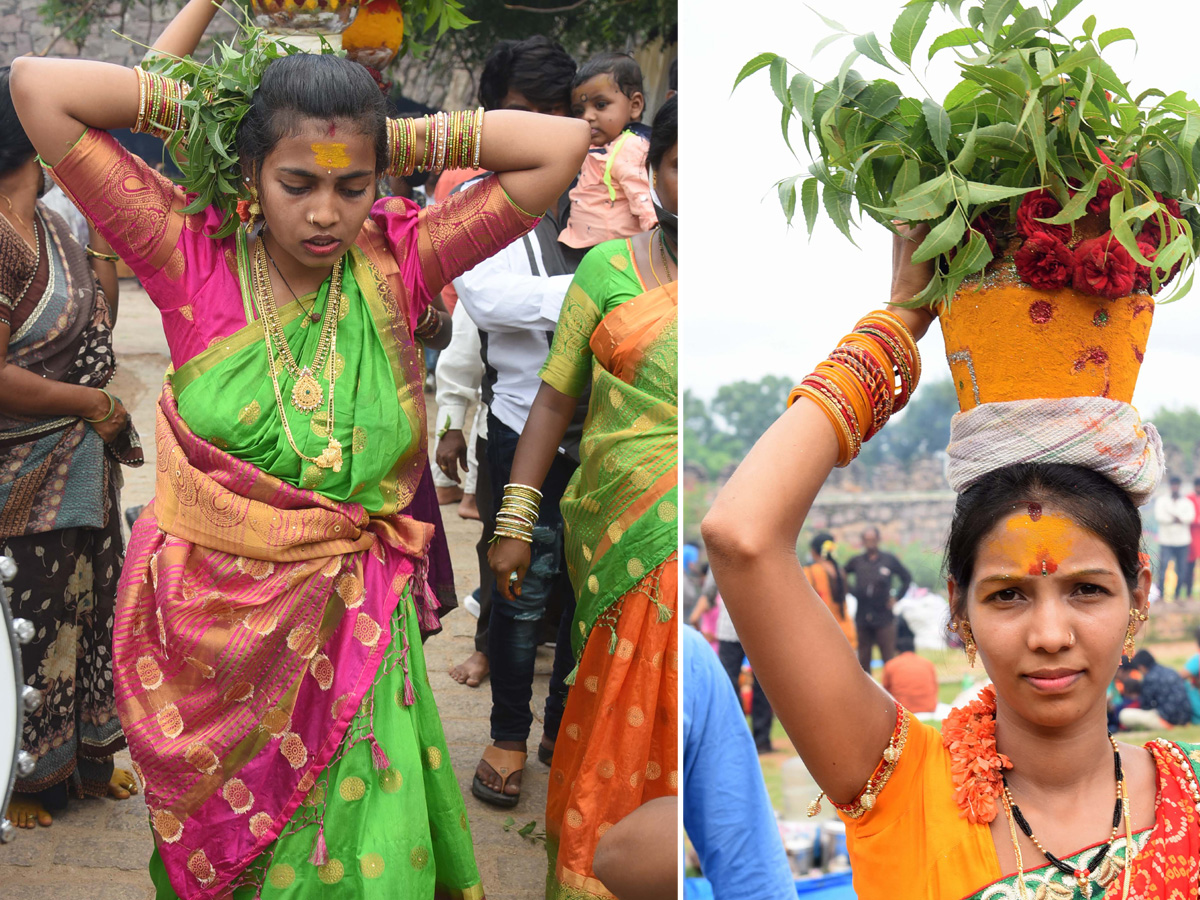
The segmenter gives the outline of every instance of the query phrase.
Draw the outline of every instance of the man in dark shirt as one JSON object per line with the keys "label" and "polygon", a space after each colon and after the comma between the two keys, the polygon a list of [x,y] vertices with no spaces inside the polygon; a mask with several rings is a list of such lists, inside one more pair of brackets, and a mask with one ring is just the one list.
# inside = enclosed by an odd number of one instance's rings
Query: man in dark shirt
{"label": "man in dark shirt", "polygon": [[[856,622],[859,661],[865,671],[870,672],[873,647],[878,645],[882,661],[886,664],[895,654],[896,624],[892,610],[895,600],[905,594],[911,582],[911,574],[895,556],[879,549],[880,536],[877,528],[871,527],[864,531],[862,536],[865,552],[852,558],[845,566],[852,592],[857,599]],[[893,593],[893,579],[898,582]]]}
{"label": "man in dark shirt", "polygon": [[1182,725],[1191,723],[1191,704],[1184,678],[1173,670],[1160,665],[1148,650],[1142,649],[1137,652],[1132,660],[1134,667],[1143,672],[1140,700],[1142,709],[1154,709],[1162,719],[1172,725]]}

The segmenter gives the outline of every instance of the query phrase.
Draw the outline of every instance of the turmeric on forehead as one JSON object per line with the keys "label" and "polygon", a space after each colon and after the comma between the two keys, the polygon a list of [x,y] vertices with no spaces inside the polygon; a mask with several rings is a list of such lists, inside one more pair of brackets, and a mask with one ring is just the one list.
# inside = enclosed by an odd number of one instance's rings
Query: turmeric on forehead
{"label": "turmeric on forehead", "polygon": [[316,165],[328,169],[343,169],[348,167],[351,161],[345,143],[322,143],[318,142],[311,145]]}
{"label": "turmeric on forehead", "polygon": [[1070,533],[1076,526],[1072,520],[1062,515],[1043,513],[1039,504],[1030,504],[1026,515],[1014,515],[1008,518],[1000,539],[1005,550],[1032,575],[1048,575],[1054,573],[1071,549]]}

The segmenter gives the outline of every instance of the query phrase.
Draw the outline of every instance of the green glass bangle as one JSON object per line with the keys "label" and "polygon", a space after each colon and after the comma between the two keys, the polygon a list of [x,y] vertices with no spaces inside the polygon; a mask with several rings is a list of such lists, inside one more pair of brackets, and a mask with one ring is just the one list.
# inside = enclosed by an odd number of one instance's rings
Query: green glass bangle
{"label": "green glass bangle", "polygon": [[109,399],[109,409],[107,413],[104,417],[97,419],[91,419],[83,416],[84,421],[90,424],[99,424],[111,419],[115,411],[116,401],[113,395],[106,390],[101,388],[101,392]]}

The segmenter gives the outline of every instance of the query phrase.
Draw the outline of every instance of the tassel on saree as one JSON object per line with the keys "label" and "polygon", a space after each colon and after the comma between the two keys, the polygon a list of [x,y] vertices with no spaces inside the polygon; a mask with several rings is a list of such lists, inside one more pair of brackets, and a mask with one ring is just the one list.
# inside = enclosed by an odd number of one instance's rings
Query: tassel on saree
{"label": "tassel on saree", "polygon": [[371,748],[371,755],[374,768],[378,771],[385,771],[390,768],[390,761],[386,753],[375,737],[373,731],[369,737]]}
{"label": "tassel on saree", "polygon": [[309,860],[314,866],[323,866],[327,864],[329,860],[327,848],[324,836],[323,820],[317,834]]}

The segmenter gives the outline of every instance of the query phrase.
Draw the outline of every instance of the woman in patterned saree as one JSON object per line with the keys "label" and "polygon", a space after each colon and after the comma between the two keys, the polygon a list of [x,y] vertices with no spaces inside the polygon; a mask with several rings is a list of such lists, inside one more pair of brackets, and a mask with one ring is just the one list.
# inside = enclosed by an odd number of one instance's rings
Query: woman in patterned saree
{"label": "woman in patterned saree", "polygon": [[[1031,460],[995,462],[961,485],[946,554],[951,617],[972,666],[977,655],[992,682],[976,700],[947,717],[940,732],[912,717],[860,668],[839,624],[804,576],[793,549],[804,519],[834,464],[848,460],[836,426],[819,403],[802,393],[748,454],[701,526],[716,577],[756,673],[806,765],[844,820],[858,897],[1014,900],[1053,898],[1195,898],[1200,877],[1200,750],[1163,739],[1138,747],[1118,743],[1108,734],[1106,690],[1146,617],[1151,572],[1140,556],[1141,522],[1135,502],[1147,500],[1162,473],[1161,443],[1128,404],[1090,440],[1069,440],[1069,418],[1054,422],[1057,440],[1040,442]],[[926,311],[893,308],[868,315],[856,331],[903,373],[920,374],[915,342],[931,323]],[[896,237],[892,301],[907,302],[929,281],[932,265],[910,262],[916,242]],[[995,432],[986,458],[998,460]],[[952,439],[950,458],[963,451]]]}
{"label": "woman in patterned saree", "polygon": [[[612,897],[591,869],[598,840],[612,825],[647,801],[677,794],[677,467],[677,282],[675,213],[677,201],[677,103],[673,97],[655,115],[649,153],[660,227],[630,239],[604,242],[587,253],[568,290],[537,396],[515,455],[512,491],[506,488],[490,560],[503,594],[520,590],[531,560],[521,501],[542,483],[580,395],[591,384],[590,408],[581,445],[581,464],[562,499],[567,567],[578,599],[572,636],[577,663],[552,764],[547,806],[548,898]],[[512,752],[513,759],[497,762],[509,771],[524,766],[524,754]]]}
{"label": "woman in patterned saree", "polygon": [[42,706],[26,716],[22,748],[36,758],[35,770],[19,779],[6,817],[20,828],[51,824],[51,811],[65,807],[68,795],[127,798],[136,785],[130,772],[113,768],[112,753],[125,745],[115,707],[111,669],[112,623],[124,546],[120,525],[120,463],[141,464],[141,452],[121,402],[104,390],[115,370],[111,333],[119,295],[114,254],[93,230],[86,254],[62,218],[38,202],[45,181],[33,147],[20,125],[9,93],[9,69],[0,69],[0,213],[0,553],[16,560],[17,574],[8,591],[14,614],[35,623],[35,638],[22,649],[25,682],[42,692]]}
{"label": "woman in patterned saree", "polygon": [[[137,274],[161,313],[173,362],[158,406],[156,496],[134,528],[118,599],[113,662],[119,713],[144,784],[156,845],[150,868],[160,897],[482,897],[467,820],[425,670],[421,636],[437,627],[437,604],[426,583],[432,527],[403,514],[427,465],[421,342],[445,340],[449,321],[435,299],[444,283],[528,230],[569,182],[588,146],[584,123],[523,113],[467,113],[387,123],[381,93],[366,69],[337,56],[296,54],[269,62],[237,128],[237,153],[262,227],[214,238],[237,197],[224,194],[200,212],[183,213],[184,195],[99,129],[183,127],[185,87],[142,71],[78,60],[22,59],[13,68],[13,97],[30,138],[60,183]],[[472,159],[497,174],[426,213],[401,198],[373,202],[379,174],[410,172],[417,160],[438,168]]]}

